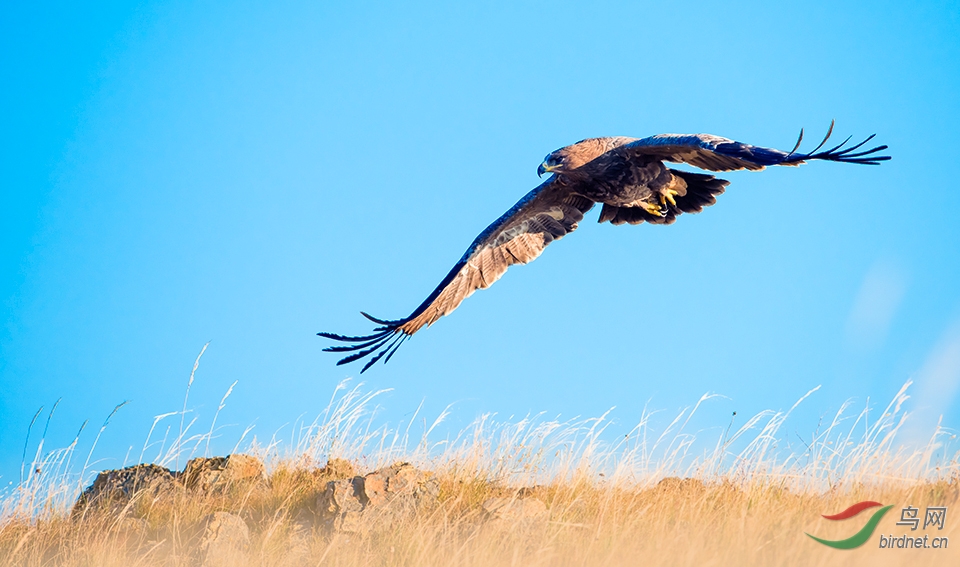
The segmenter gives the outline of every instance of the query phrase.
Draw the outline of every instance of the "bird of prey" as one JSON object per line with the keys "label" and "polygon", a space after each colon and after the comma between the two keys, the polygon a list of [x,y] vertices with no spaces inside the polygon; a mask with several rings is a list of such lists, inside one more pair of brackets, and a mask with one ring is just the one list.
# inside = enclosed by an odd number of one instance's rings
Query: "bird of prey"
{"label": "bird of prey", "polygon": [[538,168],[538,175],[551,174],[548,178],[480,233],[437,287],[408,317],[391,321],[361,314],[379,326],[369,335],[351,336],[322,332],[317,335],[346,344],[324,348],[328,352],[352,353],[338,361],[338,365],[370,357],[361,373],[383,358],[386,363],[405,340],[424,327],[451,313],[470,295],[495,283],[512,264],[527,264],[539,256],[548,244],[572,232],[595,203],[602,203],[599,222],[610,221],[613,225],[648,223],[665,225],[673,223],[681,213],[695,213],[713,204],[730,182],[713,176],[668,168],[663,162],[684,163],[709,171],[760,170],[773,165],[797,166],[811,160],[874,165],[891,158],[878,154],[889,147],[885,145],[860,150],[874,135],[848,148],[849,138],[835,147],[822,151],[833,130],[833,122],[822,142],[809,153],[797,153],[803,138],[803,130],[792,152],[750,145],[708,134],[662,134],[640,139],[625,137],[589,138],[549,153]]}

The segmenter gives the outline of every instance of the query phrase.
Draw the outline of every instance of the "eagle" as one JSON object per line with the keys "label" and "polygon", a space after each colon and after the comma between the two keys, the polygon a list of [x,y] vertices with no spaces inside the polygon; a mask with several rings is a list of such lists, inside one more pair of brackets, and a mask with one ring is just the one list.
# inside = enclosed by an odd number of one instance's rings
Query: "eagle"
{"label": "eagle", "polygon": [[378,326],[369,335],[351,336],[322,332],[317,335],[341,343],[322,350],[349,354],[337,362],[338,366],[370,357],[361,370],[361,374],[382,358],[386,364],[405,340],[449,314],[478,289],[485,289],[498,280],[512,264],[526,264],[537,258],[549,244],[574,231],[587,212],[597,203],[602,204],[598,222],[670,225],[683,213],[696,213],[713,204],[730,182],[715,176],[669,168],[664,162],[683,163],[705,170],[717,172],[740,170],[760,171],[771,165],[797,166],[812,160],[874,165],[891,158],[878,153],[889,148],[885,144],[861,151],[875,134],[850,147],[850,137],[834,147],[822,151],[833,131],[833,121],[821,143],[810,152],[797,153],[803,139],[803,129],[791,152],[751,145],[709,134],[660,134],[645,138],[615,137],[589,138],[549,153],[538,167],[538,175],[550,174],[549,178],[527,194],[479,234],[440,283],[408,317],[394,320],[379,319],[361,311],[362,315]]}

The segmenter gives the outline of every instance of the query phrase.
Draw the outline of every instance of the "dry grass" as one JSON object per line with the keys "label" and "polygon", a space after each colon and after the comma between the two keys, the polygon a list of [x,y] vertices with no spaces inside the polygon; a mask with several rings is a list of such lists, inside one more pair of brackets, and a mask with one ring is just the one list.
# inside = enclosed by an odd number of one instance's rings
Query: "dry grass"
{"label": "dry grass", "polygon": [[[501,424],[485,416],[455,438],[429,442],[439,418],[416,437],[406,430],[373,427],[370,409],[377,393],[340,389],[322,415],[301,427],[292,446],[247,444],[243,450],[259,455],[268,464],[269,482],[234,486],[220,493],[200,495],[186,490],[137,497],[122,510],[70,518],[69,509],[82,483],[69,470],[75,445],[38,457],[30,468],[48,472],[29,474],[20,487],[0,498],[0,565],[32,566],[197,565],[201,520],[215,510],[240,515],[251,529],[249,564],[268,566],[305,565],[808,565],[960,565],[960,462],[944,445],[951,437],[938,429],[927,445],[916,450],[896,445],[908,383],[878,416],[866,409],[848,416],[846,406],[798,452],[781,454],[781,427],[789,412],[762,412],[708,444],[684,431],[688,421],[708,395],[682,413],[663,431],[651,431],[647,415],[629,435],[613,444],[606,439],[607,417],[566,422],[530,418]],[[434,473],[440,482],[440,503],[404,519],[372,523],[363,533],[332,533],[317,519],[316,498],[329,480],[367,472],[402,458]],[[949,549],[893,550],[876,548],[879,534],[910,534],[909,528],[895,525],[901,507],[948,506],[945,529],[919,529],[916,534],[950,538]],[[820,519],[865,499],[894,505],[866,546],[847,552],[828,548],[805,537],[805,531],[830,539],[849,537],[865,523],[868,513],[840,523]],[[548,521],[491,521],[480,506],[489,497],[514,495],[523,486],[525,496],[541,499],[550,508]],[[191,424],[181,424],[173,442],[163,442],[157,463],[171,466],[203,447],[215,430],[191,436]],[[321,469],[331,456],[346,459]]]}

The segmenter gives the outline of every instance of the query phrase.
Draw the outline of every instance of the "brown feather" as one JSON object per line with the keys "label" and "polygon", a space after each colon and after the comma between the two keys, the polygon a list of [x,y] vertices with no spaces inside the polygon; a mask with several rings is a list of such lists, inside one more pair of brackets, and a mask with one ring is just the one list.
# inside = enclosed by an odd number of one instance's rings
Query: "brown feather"
{"label": "brown feather", "polygon": [[441,317],[449,314],[478,289],[485,289],[498,280],[511,265],[529,263],[538,257],[548,244],[563,237],[577,228],[578,222],[593,205],[593,201],[569,192],[569,188],[554,182],[535,196],[483,242],[449,283],[429,306],[418,315],[402,323],[398,329],[410,336],[426,326],[430,326]]}

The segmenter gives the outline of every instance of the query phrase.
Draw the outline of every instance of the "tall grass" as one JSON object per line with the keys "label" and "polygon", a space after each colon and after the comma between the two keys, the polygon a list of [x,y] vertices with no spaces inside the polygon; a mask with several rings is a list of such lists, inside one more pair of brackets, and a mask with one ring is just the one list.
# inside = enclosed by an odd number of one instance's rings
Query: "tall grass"
{"label": "tall grass", "polygon": [[[906,419],[907,382],[881,411],[844,404],[829,421],[798,443],[787,443],[784,422],[817,388],[804,395],[788,411],[762,411],[739,425],[719,424],[714,436],[688,430],[692,419],[712,396],[706,394],[660,429],[653,426],[653,412],[646,411],[628,434],[611,436],[612,413],[563,421],[534,415],[510,421],[483,414],[462,431],[441,437],[439,425],[449,416],[449,408],[427,421],[420,407],[407,422],[393,426],[379,422],[375,409],[380,392],[343,382],[335,389],[327,406],[312,420],[297,420],[290,439],[248,440],[250,428],[240,435],[234,450],[259,456],[267,466],[269,483],[243,493],[130,503],[125,511],[146,522],[132,537],[122,517],[69,520],[69,509],[95,473],[95,444],[122,403],[106,418],[79,470],[74,465],[80,434],[65,448],[45,452],[43,434],[19,484],[0,495],[0,565],[191,564],[197,522],[212,510],[229,510],[246,518],[253,532],[251,564],[435,565],[532,564],[552,565],[718,563],[736,560],[772,565],[807,564],[800,557],[831,563],[841,556],[847,561],[896,564],[903,555],[874,551],[837,556],[801,535],[811,528],[829,537],[836,526],[818,524],[819,514],[837,512],[856,500],[938,505],[956,505],[960,491],[960,459],[953,434],[938,426],[924,446],[914,447],[896,443]],[[375,533],[347,536],[301,525],[331,473],[320,468],[333,458],[348,461],[362,474],[403,460],[434,473],[442,486],[440,507]],[[236,383],[228,389],[204,431],[187,405],[192,372],[181,410],[155,416],[134,464],[150,462],[175,469],[192,457],[209,454],[210,440],[218,434],[217,419]],[[485,520],[480,505],[489,497],[514,495],[523,486],[549,506],[549,521],[533,529]],[[915,550],[926,563],[960,559],[956,551]],[[949,534],[958,535],[960,522],[948,517]],[[668,476],[694,480],[663,482]]]}

